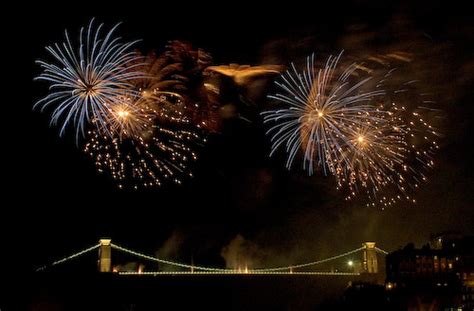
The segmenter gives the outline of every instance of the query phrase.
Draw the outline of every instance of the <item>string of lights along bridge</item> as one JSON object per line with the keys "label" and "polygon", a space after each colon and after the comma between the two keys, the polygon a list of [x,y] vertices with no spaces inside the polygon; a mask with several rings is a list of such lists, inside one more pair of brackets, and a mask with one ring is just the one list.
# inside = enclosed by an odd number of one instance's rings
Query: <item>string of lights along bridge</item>
{"label": "string of lights along bridge", "polygon": [[[43,266],[37,269],[37,271],[44,271],[54,266],[62,264],[75,259],[93,251],[98,250],[98,271],[105,273],[116,273],[119,275],[217,275],[253,274],[260,275],[322,275],[345,276],[355,276],[364,273],[374,274],[378,272],[377,254],[387,255],[386,251],[377,247],[375,242],[363,242],[362,246],[349,251],[326,258],[304,263],[286,266],[249,269],[248,267],[238,269],[209,267],[173,261],[152,256],[112,243],[111,239],[100,239],[98,243],[88,248],[79,251],[71,255],[55,261],[48,265]],[[182,270],[174,271],[143,271],[140,269],[137,271],[117,271],[112,268],[112,250],[127,254],[142,260],[153,262],[163,265],[173,267]],[[329,271],[316,271],[312,270],[316,266],[343,258],[352,258],[348,256],[360,253],[362,266],[359,272],[354,272],[352,268],[350,272],[341,272],[337,270]],[[354,264],[353,260],[348,260],[346,263],[351,269]]]}

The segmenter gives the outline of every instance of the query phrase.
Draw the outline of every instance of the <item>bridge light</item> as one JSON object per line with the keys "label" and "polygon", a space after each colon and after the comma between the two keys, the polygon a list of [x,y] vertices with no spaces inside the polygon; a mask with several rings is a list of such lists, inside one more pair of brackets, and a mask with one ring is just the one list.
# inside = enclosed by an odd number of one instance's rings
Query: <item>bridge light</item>
{"label": "bridge light", "polygon": [[354,263],[353,262],[352,260],[349,260],[347,263],[349,267],[352,267]]}

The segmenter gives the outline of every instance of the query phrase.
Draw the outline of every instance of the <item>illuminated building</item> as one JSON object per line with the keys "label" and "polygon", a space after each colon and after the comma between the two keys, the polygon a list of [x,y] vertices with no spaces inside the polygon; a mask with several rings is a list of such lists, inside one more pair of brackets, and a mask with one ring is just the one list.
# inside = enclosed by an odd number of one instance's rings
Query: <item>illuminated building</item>
{"label": "illuminated building", "polygon": [[386,255],[386,269],[387,277],[386,284],[390,284],[390,288],[396,289],[401,297],[405,297],[408,301],[419,301],[421,296],[428,306],[441,305],[446,309],[453,308],[461,308],[461,310],[474,310],[474,237],[463,237],[450,235],[437,235],[432,237],[431,242],[419,249],[415,248],[413,244],[409,244],[401,249]]}

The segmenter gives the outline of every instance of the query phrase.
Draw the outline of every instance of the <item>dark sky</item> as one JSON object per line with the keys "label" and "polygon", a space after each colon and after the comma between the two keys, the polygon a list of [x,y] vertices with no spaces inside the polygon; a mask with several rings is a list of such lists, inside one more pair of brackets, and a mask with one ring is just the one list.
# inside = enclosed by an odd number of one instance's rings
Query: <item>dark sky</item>
{"label": "dark sky", "polygon": [[[10,56],[3,61],[15,65],[14,97],[2,103],[6,111],[4,122],[4,167],[1,240],[4,246],[18,251],[28,267],[39,265],[93,243],[102,236],[110,236],[115,241],[152,254],[160,249],[160,254],[185,261],[194,256],[195,262],[216,265],[224,265],[220,250],[239,234],[247,241],[239,246],[244,251],[251,248],[253,259],[264,265],[300,262],[322,257],[357,247],[363,240],[375,240],[383,249],[392,250],[409,242],[424,243],[432,233],[453,229],[473,235],[472,122],[473,32],[474,26],[461,6],[443,7],[435,1],[421,1],[416,6],[394,2],[375,4],[365,1],[321,5],[313,8],[291,3],[270,5],[264,9],[242,4],[225,6],[172,4],[83,5],[77,8],[47,5],[30,8],[30,13],[19,14],[11,28],[12,39],[3,42]],[[424,85],[432,91],[444,111],[442,149],[437,156],[437,165],[430,175],[431,181],[416,195],[418,203],[382,211],[343,202],[330,178],[308,177],[301,171],[286,172],[282,158],[268,159],[268,146],[259,117],[250,122],[229,122],[221,135],[213,137],[201,156],[195,178],[182,186],[143,191],[121,191],[105,176],[97,175],[93,165],[77,147],[71,137],[58,138],[58,128],[48,128],[48,115],[31,111],[32,104],[47,92],[45,85],[31,81],[40,72],[33,60],[47,57],[44,46],[62,39],[65,27],[73,32],[94,17],[110,25],[122,21],[121,32],[128,39],[143,38],[140,48],[162,50],[167,40],[185,40],[212,53],[216,64],[234,63],[257,65],[263,63],[286,63],[313,52],[336,53],[345,48],[347,55],[355,57],[393,51],[405,51],[414,55],[412,70],[424,79]]]}

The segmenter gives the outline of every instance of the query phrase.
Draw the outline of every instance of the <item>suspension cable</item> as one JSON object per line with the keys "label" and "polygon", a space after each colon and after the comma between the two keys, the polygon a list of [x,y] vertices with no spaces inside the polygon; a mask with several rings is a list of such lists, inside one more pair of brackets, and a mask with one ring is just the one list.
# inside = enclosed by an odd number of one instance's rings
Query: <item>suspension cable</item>
{"label": "suspension cable", "polygon": [[375,247],[376,251],[377,251],[385,255],[389,254],[388,253],[388,252],[384,250],[377,247]]}
{"label": "suspension cable", "polygon": [[[141,253],[125,248],[115,244],[111,244],[111,247],[124,252],[143,258],[148,260],[153,261],[164,264],[185,268],[206,271],[211,271],[224,272],[235,271],[235,269],[212,268],[208,267],[201,266],[197,266],[175,262],[154,257]],[[282,267],[269,268],[249,269],[249,271],[256,272],[263,272],[278,271],[287,270],[305,267],[320,264],[340,258],[344,257],[362,250],[365,247],[362,247],[349,251],[339,255],[316,261],[308,263],[301,264]]]}
{"label": "suspension cable", "polygon": [[262,272],[279,271],[299,268],[316,265],[341,258],[360,251],[364,249],[364,247],[362,247],[334,256],[320,260],[307,263],[283,267],[269,268],[254,269],[251,271]]}
{"label": "suspension cable", "polygon": [[95,245],[85,249],[66,257],[59,260],[55,261],[48,265],[43,266],[36,269],[36,271],[41,271],[53,266],[60,264],[78,257],[91,251],[99,247],[100,245],[101,244],[97,244]]}
{"label": "suspension cable", "polygon": [[143,258],[144,259],[178,267],[192,269],[207,271],[216,271],[221,272],[233,270],[231,269],[213,268],[201,266],[197,266],[166,260],[151,256],[131,250],[112,243],[111,242],[111,247],[120,251]]}

